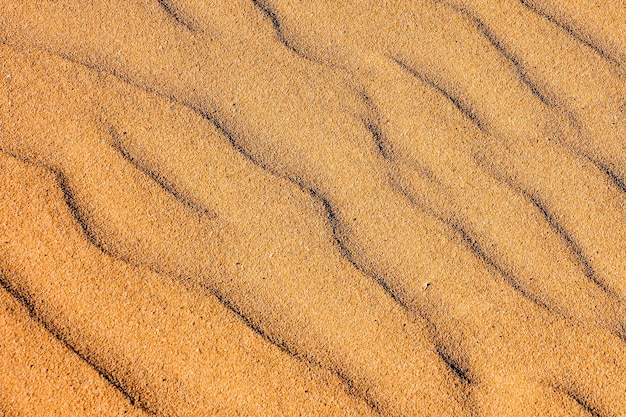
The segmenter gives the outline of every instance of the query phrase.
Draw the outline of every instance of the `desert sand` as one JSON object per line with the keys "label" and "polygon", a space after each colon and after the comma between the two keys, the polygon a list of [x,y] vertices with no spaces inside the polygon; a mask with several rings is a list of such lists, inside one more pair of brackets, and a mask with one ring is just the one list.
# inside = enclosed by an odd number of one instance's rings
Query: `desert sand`
{"label": "desert sand", "polygon": [[619,1],[463,0],[425,1],[179,0],[0,0],[0,416],[595,416],[626,416],[626,4]]}

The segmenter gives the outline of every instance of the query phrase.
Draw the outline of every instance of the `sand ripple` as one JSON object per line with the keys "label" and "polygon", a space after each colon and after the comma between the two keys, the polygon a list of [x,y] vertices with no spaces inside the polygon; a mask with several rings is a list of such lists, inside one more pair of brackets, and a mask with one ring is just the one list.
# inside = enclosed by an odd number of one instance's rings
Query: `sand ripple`
{"label": "sand ripple", "polygon": [[448,0],[443,2],[247,0],[91,1],[1,1],[0,8],[0,270],[3,335],[0,358],[9,375],[0,381],[0,411],[6,415],[357,415],[620,415],[626,412],[626,259],[625,46],[619,35],[624,7],[594,2]]}

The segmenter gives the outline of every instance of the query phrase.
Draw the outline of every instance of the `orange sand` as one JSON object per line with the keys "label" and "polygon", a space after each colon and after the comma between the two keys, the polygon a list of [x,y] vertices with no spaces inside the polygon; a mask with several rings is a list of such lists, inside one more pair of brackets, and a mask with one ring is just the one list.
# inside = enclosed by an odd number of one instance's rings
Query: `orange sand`
{"label": "orange sand", "polygon": [[626,5],[610,2],[445,0],[440,2],[291,0],[93,0],[0,0],[0,361],[0,415],[319,416],[611,416],[626,415],[626,70]]}

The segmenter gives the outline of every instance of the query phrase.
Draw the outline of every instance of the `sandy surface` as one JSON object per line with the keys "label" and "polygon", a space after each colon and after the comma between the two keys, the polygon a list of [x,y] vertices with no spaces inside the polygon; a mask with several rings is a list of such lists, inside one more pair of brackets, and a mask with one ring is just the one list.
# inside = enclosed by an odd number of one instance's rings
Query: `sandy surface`
{"label": "sandy surface", "polygon": [[626,7],[622,1],[462,0],[428,1],[202,0],[0,0],[0,416],[608,416],[626,416]]}

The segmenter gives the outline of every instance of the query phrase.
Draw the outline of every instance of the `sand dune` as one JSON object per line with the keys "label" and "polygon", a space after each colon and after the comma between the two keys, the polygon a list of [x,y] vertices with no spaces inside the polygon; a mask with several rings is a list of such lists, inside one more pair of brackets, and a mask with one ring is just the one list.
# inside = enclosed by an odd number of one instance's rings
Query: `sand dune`
{"label": "sand dune", "polygon": [[[1,362],[9,371],[0,386],[0,408],[6,415],[100,415],[102,404],[111,414],[202,415],[387,415],[391,416],[616,415],[626,414],[626,263],[624,49],[619,34],[623,4],[455,0],[441,2],[282,0],[30,2],[1,0],[0,5],[0,194],[0,269],[8,340]],[[42,361],[55,371],[41,375]],[[32,356],[45,344],[46,357]]]}

